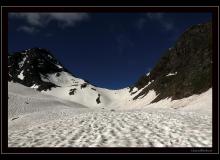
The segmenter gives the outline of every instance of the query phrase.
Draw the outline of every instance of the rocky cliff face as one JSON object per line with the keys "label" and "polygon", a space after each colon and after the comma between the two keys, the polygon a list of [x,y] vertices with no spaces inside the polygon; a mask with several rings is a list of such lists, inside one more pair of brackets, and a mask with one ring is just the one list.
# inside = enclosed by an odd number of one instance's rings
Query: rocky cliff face
{"label": "rocky cliff face", "polygon": [[54,58],[54,57],[48,50],[39,48],[35,48],[27,50],[21,52],[17,52],[12,55],[8,55],[8,80],[11,81],[20,83],[26,86],[30,87],[34,85],[40,87],[36,88],[40,91],[49,89],[52,87],[59,87],[51,82],[47,82],[43,81],[41,77],[44,76],[46,79],[48,74],[56,73],[57,78],[58,77],[60,72],[65,71],[67,70]]}
{"label": "rocky cliff face", "polygon": [[158,96],[151,102],[156,102],[162,99],[169,97],[173,99],[180,99],[194,94],[198,94],[203,92],[212,87],[212,26],[211,22],[207,23],[193,26],[186,31],[177,41],[174,47],[170,48],[151,71],[150,73],[141,77],[130,89],[131,95],[135,86],[139,90],[144,88],[139,94],[134,97],[136,100],[139,96],[143,97],[151,90],[155,90]]}

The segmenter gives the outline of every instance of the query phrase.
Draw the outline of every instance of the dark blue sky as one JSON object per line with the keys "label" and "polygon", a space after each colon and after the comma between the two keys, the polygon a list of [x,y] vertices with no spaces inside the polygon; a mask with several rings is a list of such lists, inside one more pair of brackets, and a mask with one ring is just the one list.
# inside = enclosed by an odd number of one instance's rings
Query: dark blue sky
{"label": "dark blue sky", "polygon": [[8,51],[14,52],[36,47],[49,49],[62,64],[76,76],[87,80],[93,84],[101,87],[115,89],[126,87],[137,81],[139,77],[152,69],[159,59],[165,52],[168,48],[173,46],[178,37],[189,27],[195,24],[203,23],[211,20],[211,13],[67,13],[45,13],[41,14],[37,13],[32,14],[19,13],[21,14],[13,13],[9,15]]}

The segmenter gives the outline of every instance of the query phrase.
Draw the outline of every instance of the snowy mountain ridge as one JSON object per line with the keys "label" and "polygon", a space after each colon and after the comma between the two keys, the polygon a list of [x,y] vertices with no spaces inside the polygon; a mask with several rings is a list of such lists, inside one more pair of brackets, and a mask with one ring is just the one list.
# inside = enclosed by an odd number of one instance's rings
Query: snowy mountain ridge
{"label": "snowy mountain ridge", "polygon": [[[28,87],[32,88],[45,94],[51,95],[59,98],[71,101],[76,102],[83,105],[93,107],[104,107],[108,106],[112,104],[119,104],[123,105],[123,101],[124,102],[134,101],[131,99],[138,93],[130,95],[129,91],[129,87],[123,89],[115,90],[111,90],[97,87],[81,79],[74,76],[61,64],[55,59],[50,52],[45,49],[37,48],[33,48],[21,52],[17,52],[10,56],[9,57],[9,81],[16,82],[20,83]],[[48,67],[48,63],[51,65]]]}

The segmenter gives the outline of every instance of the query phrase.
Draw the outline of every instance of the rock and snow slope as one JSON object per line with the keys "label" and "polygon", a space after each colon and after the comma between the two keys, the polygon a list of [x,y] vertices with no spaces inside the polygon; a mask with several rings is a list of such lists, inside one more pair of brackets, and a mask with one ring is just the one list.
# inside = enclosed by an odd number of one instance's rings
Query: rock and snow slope
{"label": "rock and snow slope", "polygon": [[[127,107],[133,110],[128,110],[122,107],[121,110],[116,110],[117,106],[110,106],[114,104],[110,102],[106,109],[86,107],[79,104],[63,100],[37,92],[34,90],[15,83],[9,83],[9,98],[8,141],[9,147],[120,147],[206,147],[212,147],[212,133],[211,110],[210,104],[212,100],[211,98],[212,91],[211,89],[203,94],[190,97],[190,103],[186,100],[178,101],[180,108],[174,109],[170,108],[171,103],[158,103],[142,106],[142,109],[136,109],[133,106]],[[203,109],[208,110],[211,112],[203,112]],[[206,106],[202,103],[206,101]],[[194,109],[198,109],[195,113]],[[110,109],[115,108],[115,111]]]}
{"label": "rock and snow slope", "polygon": [[[133,92],[129,93],[130,88],[129,87],[122,89],[116,90],[112,90],[96,87],[82,79],[76,77],[72,74],[64,67],[52,56],[50,52],[44,49],[37,48],[33,48],[25,51],[19,52],[14,53],[14,55],[9,56],[9,82],[15,82],[20,83],[28,87],[32,88],[45,94],[54,96],[55,97],[74,102],[87,106],[91,108],[102,108],[108,106],[113,106],[120,107],[116,105],[123,106],[130,102],[135,101],[133,98],[149,85],[152,81],[142,88],[141,88],[134,93]],[[149,92],[148,99],[148,104],[156,97],[156,93],[153,90]],[[51,63],[49,68],[48,63]],[[146,105],[146,99],[145,102]]]}

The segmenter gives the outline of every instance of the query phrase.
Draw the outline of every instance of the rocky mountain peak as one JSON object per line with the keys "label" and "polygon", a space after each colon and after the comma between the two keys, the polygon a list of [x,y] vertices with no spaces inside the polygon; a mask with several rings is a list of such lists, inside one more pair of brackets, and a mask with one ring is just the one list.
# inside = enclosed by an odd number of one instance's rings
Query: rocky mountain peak
{"label": "rocky mountain peak", "polygon": [[58,73],[66,70],[62,65],[48,50],[40,48],[33,48],[31,49],[25,50],[20,52],[16,52],[12,54],[8,57],[9,81],[19,82],[20,83],[26,86],[30,87],[34,85],[39,85],[43,86],[37,89],[41,90],[44,89],[48,89],[52,87],[56,87],[57,86],[49,82],[43,82],[41,79],[41,75],[46,76],[47,74]]}

